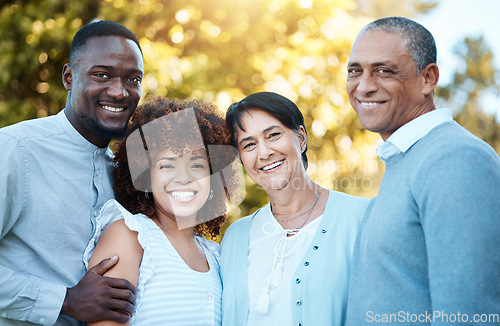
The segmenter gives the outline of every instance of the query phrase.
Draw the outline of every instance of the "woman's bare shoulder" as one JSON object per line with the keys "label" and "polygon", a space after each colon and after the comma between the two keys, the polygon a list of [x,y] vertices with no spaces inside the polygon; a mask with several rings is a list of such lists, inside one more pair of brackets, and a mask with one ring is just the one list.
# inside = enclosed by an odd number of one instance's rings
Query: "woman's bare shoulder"
{"label": "woman's bare shoulder", "polygon": [[128,280],[137,287],[138,279],[139,267],[142,260],[143,250],[137,238],[137,232],[129,229],[122,218],[110,224],[103,232],[89,261],[89,269],[97,264],[102,260],[117,255],[119,259],[118,263],[104,275],[111,277],[124,278]]}

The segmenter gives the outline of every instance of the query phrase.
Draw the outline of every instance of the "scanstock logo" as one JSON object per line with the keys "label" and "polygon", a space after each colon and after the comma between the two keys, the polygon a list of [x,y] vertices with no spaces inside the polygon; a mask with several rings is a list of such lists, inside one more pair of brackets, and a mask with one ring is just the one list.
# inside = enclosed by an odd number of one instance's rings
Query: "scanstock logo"
{"label": "scanstock logo", "polygon": [[[181,217],[176,218],[179,229],[191,227],[214,219],[228,212],[240,204],[246,196],[243,172],[237,149],[230,145],[209,145],[205,146],[193,108],[188,108],[177,112],[160,117],[140,127],[129,135],[126,141],[126,145],[129,168],[134,187],[139,191],[151,192],[150,170],[159,154],[165,151],[170,151],[180,156],[191,151],[205,151],[209,161],[211,173],[210,178],[210,195],[195,216],[189,218]],[[154,193],[155,197],[162,194]]]}

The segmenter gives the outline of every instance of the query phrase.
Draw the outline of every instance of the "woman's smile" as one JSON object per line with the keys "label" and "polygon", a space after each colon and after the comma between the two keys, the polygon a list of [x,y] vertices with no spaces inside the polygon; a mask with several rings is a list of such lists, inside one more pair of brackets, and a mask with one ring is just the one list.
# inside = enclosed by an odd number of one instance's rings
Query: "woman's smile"
{"label": "woman's smile", "polygon": [[266,165],[259,169],[265,172],[272,172],[276,170],[277,170],[277,168],[283,164],[284,160],[284,159],[282,160],[273,162],[273,163]]}
{"label": "woman's smile", "polygon": [[198,191],[192,190],[174,190],[172,191],[167,191],[167,192],[170,196],[170,197],[179,202],[184,203],[188,203],[194,200],[196,195],[197,195]]}
{"label": "woman's smile", "polygon": [[241,123],[243,128],[238,130],[237,136],[240,155],[242,162],[246,169],[249,176],[255,182],[265,189],[280,189],[291,183],[291,180],[302,174],[303,164],[301,154],[301,142],[305,143],[305,133],[296,132],[285,126],[281,121],[264,110],[258,109],[254,109],[241,115]]}

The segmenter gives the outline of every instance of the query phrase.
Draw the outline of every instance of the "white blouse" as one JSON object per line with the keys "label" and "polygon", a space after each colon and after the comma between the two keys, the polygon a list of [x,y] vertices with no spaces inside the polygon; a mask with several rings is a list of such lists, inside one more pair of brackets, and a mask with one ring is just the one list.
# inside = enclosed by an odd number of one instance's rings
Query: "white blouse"
{"label": "white blouse", "polygon": [[298,266],[314,236],[322,216],[317,218],[299,230],[285,230],[274,218],[270,209],[270,205],[266,205],[254,217],[250,232],[250,240],[248,256],[249,312],[247,325],[292,325],[292,314],[291,295],[293,276]]}
{"label": "white blouse", "polygon": [[184,261],[177,252],[163,232],[151,219],[142,214],[133,215],[129,212],[115,200],[110,200],[103,207],[97,221],[96,231],[87,248],[84,255],[84,261],[87,266],[98,239],[105,227],[114,221],[123,218],[128,228],[138,232],[138,240],[144,251],[139,273],[135,311],[129,325],[165,325],[192,326],[205,325],[210,326],[221,325],[221,303],[222,285],[220,274],[218,244],[196,235],[199,246],[203,249],[210,268],[209,272],[203,273],[192,270]]}

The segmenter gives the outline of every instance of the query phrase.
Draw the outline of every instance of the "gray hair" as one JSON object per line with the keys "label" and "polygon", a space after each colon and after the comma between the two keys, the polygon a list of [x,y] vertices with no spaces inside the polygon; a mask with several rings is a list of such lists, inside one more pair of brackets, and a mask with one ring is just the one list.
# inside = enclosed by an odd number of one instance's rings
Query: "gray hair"
{"label": "gray hair", "polygon": [[417,72],[421,72],[428,64],[437,62],[437,51],[434,39],[431,33],[424,27],[418,23],[410,19],[403,17],[385,17],[374,21],[363,28],[358,35],[359,35],[366,31],[374,31],[381,30],[393,34],[399,34],[406,42],[405,46],[408,52],[413,59],[417,67]]}

